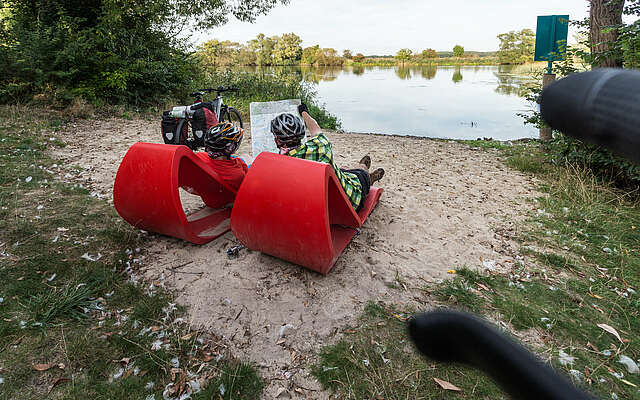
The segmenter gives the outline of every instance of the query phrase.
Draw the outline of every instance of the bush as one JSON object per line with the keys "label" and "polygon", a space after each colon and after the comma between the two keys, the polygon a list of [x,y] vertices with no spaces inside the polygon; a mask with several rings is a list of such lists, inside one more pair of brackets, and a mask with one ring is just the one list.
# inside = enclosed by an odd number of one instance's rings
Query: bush
{"label": "bush", "polygon": [[[316,102],[316,93],[312,83],[302,81],[299,76],[286,73],[279,74],[270,72],[242,72],[229,70],[223,71],[214,71],[208,71],[200,85],[204,87],[232,86],[238,88],[240,92],[224,94],[228,97],[226,103],[238,109],[247,116],[249,112],[249,106],[251,102],[259,102],[298,98],[307,104],[311,115],[315,118],[322,128],[335,130],[339,128],[340,124],[337,118],[329,113],[324,107]],[[193,99],[186,97],[182,99],[185,103]]]}
{"label": "bush", "polygon": [[11,15],[0,20],[0,49],[3,55],[0,65],[0,102],[11,103],[29,101],[36,95],[38,99],[45,99],[55,106],[68,106],[78,97],[93,103],[129,104],[134,106],[155,104],[164,99],[172,97],[189,87],[199,71],[182,48],[182,43],[156,27],[153,16],[145,14],[142,10],[115,7],[110,1],[90,2],[86,4],[72,4],[60,1],[34,3],[9,2]]}
{"label": "bush", "polygon": [[554,137],[548,147],[554,162],[568,163],[575,164],[587,167],[597,176],[604,180],[611,181],[618,186],[630,189],[635,189],[640,188],[640,165],[632,163],[621,157],[616,155],[601,147],[585,143],[571,138],[563,134],[558,132]]}

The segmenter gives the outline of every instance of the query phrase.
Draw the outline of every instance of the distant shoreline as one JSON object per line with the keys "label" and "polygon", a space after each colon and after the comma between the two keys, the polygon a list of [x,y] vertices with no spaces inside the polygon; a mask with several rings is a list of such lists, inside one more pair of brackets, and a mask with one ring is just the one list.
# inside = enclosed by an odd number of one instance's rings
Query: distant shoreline
{"label": "distant shoreline", "polygon": [[303,64],[281,65],[223,65],[215,67],[220,69],[231,68],[253,68],[257,69],[264,68],[298,68],[321,69],[336,69],[348,67],[355,68],[380,67],[423,67],[427,68],[432,67],[483,66],[503,67],[501,66],[523,69],[540,69],[546,67],[546,63],[542,63],[508,64],[503,64],[493,61],[482,62],[477,60],[470,60],[463,62],[448,62],[426,63],[418,63],[406,62],[405,64],[392,62],[358,63],[347,63],[340,65],[319,65]]}

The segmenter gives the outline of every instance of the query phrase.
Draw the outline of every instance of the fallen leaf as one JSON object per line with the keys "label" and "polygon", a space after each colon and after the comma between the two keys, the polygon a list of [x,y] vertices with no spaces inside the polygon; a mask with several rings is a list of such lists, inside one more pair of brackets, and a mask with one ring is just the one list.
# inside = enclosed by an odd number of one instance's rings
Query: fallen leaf
{"label": "fallen leaf", "polygon": [[112,360],[112,362],[119,363],[129,364],[131,358],[125,357],[119,360]]}
{"label": "fallen leaf", "polygon": [[357,331],[350,329],[346,329],[348,330],[344,330],[344,333],[351,334],[355,334],[356,332]]}
{"label": "fallen leaf", "polygon": [[190,333],[185,335],[181,337],[181,341],[182,340],[186,341],[191,339],[191,338],[197,334],[197,332],[192,332]]}
{"label": "fallen leaf", "polygon": [[182,375],[182,369],[178,368],[172,368],[170,371],[171,376],[171,380],[174,381],[175,381],[176,377],[180,375]]}
{"label": "fallen leaf", "polygon": [[146,370],[142,371],[137,375],[140,377],[142,377],[148,373],[148,371]]}
{"label": "fallen leaf", "polygon": [[485,290],[486,291],[490,292],[491,290],[485,285],[481,283],[477,283],[477,284],[480,288]]}
{"label": "fallen leaf", "polygon": [[47,364],[36,364],[32,367],[38,371],[46,371],[52,368],[57,365],[54,363],[51,363]]}
{"label": "fallen leaf", "polygon": [[71,380],[69,378],[61,377],[57,377],[53,382],[50,388],[49,389],[48,393],[50,393],[58,384],[66,382]]}
{"label": "fallen leaf", "polygon": [[587,347],[591,348],[593,351],[598,352],[599,352],[598,348],[594,346],[594,345],[589,342],[587,343]]}
{"label": "fallen leaf", "polygon": [[122,379],[125,379],[132,375],[134,371],[134,368],[131,368],[125,372]]}
{"label": "fallen leaf", "polygon": [[151,328],[152,332],[156,332],[162,329],[162,327],[158,326],[152,326]]}
{"label": "fallen leaf", "polygon": [[626,384],[633,387],[637,387],[638,386],[624,379],[621,379],[619,380]]}
{"label": "fallen leaf", "polygon": [[461,391],[463,390],[454,385],[449,382],[442,380],[439,379],[434,377],[433,379],[441,388],[445,390],[456,391]]}
{"label": "fallen leaf", "polygon": [[616,330],[612,327],[606,324],[598,324],[597,326],[600,328],[613,335],[622,343],[624,343],[622,339]]}
{"label": "fallen leaf", "polygon": [[24,280],[24,276],[17,278],[17,281],[21,281]]}

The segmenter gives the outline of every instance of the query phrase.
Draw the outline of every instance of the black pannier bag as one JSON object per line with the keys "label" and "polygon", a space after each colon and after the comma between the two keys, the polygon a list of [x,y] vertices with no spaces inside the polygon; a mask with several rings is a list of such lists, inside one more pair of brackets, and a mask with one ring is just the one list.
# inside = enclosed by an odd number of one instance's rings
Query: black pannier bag
{"label": "black pannier bag", "polygon": [[162,116],[161,129],[162,136],[165,144],[175,144],[178,125],[178,119],[173,117],[171,114],[171,111],[164,111]]}
{"label": "black pannier bag", "polygon": [[217,125],[218,121],[215,112],[211,111],[208,107],[204,106],[194,112],[191,123],[193,136],[196,144],[198,147],[204,146],[204,136],[207,131],[213,126]]}

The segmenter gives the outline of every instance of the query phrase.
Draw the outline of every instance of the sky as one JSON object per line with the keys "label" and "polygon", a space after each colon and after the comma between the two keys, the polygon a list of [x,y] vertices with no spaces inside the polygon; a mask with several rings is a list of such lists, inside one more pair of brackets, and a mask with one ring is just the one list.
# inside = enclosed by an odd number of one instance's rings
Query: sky
{"label": "sky", "polygon": [[[500,33],[527,28],[535,30],[538,15],[569,14],[571,19],[581,19],[588,16],[588,0],[538,0],[534,1],[512,0],[447,0],[443,1],[425,0],[291,0],[288,5],[279,5],[266,15],[259,17],[254,24],[244,23],[231,18],[228,24],[205,33],[199,34],[194,38],[198,44],[211,39],[228,40],[243,43],[254,38],[260,33],[270,36],[293,32],[303,39],[303,47],[318,44],[322,47],[331,47],[340,50],[348,49],[368,55],[381,55],[394,54],[401,48],[409,48],[416,52],[430,47],[440,51],[451,51],[456,44],[464,46],[466,50],[481,51],[497,51],[499,42],[496,36]],[[571,43],[572,31],[568,36]]]}

